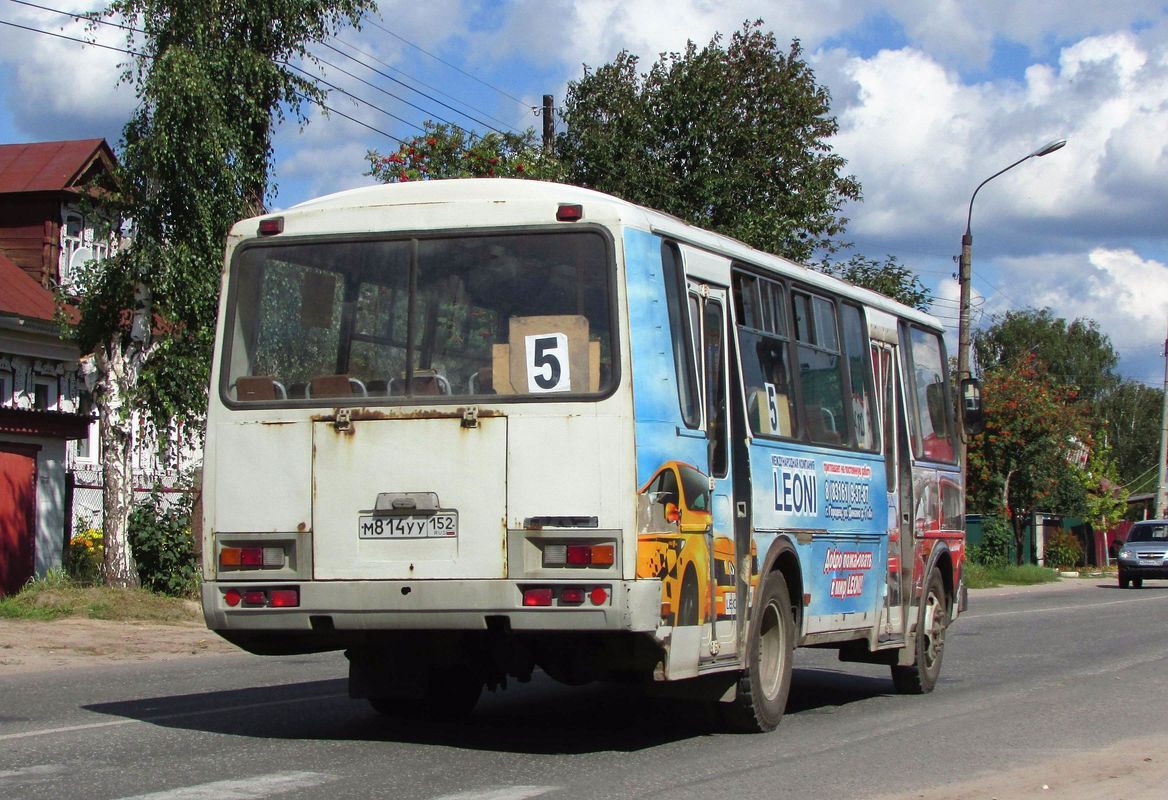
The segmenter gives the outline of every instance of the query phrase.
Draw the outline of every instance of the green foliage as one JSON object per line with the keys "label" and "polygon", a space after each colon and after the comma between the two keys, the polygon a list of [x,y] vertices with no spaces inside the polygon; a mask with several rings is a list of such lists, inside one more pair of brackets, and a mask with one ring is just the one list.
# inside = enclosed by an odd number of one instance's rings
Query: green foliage
{"label": "green foliage", "polygon": [[138,570],[139,581],[143,588],[169,596],[180,597],[193,595],[198,587],[198,577],[191,526],[191,508],[189,499],[170,503],[157,489],[147,501],[136,506],[130,517],[129,536]]}
{"label": "green foliage", "polygon": [[701,227],[724,233],[760,249],[805,262],[818,250],[833,252],[848,220],[839,215],[844,202],[860,198],[860,186],[853,177],[841,175],[846,161],[831,151],[829,141],[838,129],[827,90],[818,85],[797,40],[784,51],[759,22],[744,24],[725,45],[718,34],[701,50],[690,41],[684,52],[663,54],[646,74],[638,74],[638,58],[624,50],[611,63],[586,72],[581,80],[569,83],[562,116],[568,130],[557,137],[556,151],[570,182],[588,186],[676,215]]}
{"label": "green foliage", "polygon": [[1024,309],[993,316],[990,327],[973,332],[973,346],[978,362],[984,372],[1009,366],[1026,357],[1032,357],[1041,364],[1046,376],[1061,386],[1073,391],[1077,397],[1090,401],[1098,400],[1117,384],[1115,369],[1119,358],[1107,337],[1093,320],[1077,319],[1069,323],[1064,319],[1054,317],[1049,309]]}
{"label": "green foliage", "polygon": [[69,617],[85,617],[99,619],[144,621],[155,623],[188,623],[198,619],[198,612],[193,610],[189,602],[156,594],[143,589],[127,589],[79,585],[62,571],[51,571],[44,577],[29,581],[17,595],[0,598],[0,618],[46,621]]}
{"label": "green foliage", "polygon": [[1078,481],[1068,458],[1078,447],[1092,447],[1086,406],[1075,401],[1074,392],[1051,380],[1035,358],[1027,356],[1009,368],[999,368],[985,374],[982,393],[985,416],[985,430],[970,440],[968,452],[968,506],[973,513],[1005,515],[1013,522],[1016,561],[1021,555],[1023,521],[1029,519],[1038,507],[1047,505],[1067,481]]}
{"label": "green foliage", "polygon": [[932,293],[920,280],[919,276],[909,268],[901,264],[895,256],[889,255],[883,263],[860,254],[855,254],[846,262],[824,261],[820,268],[825,272],[854,284],[873,290],[919,310],[927,310],[933,299]]}
{"label": "green foliage", "polygon": [[[128,46],[137,53],[121,77],[135,88],[139,104],[123,131],[115,190],[104,197],[107,210],[115,219],[133,220],[133,244],[88,271],[82,282],[81,319],[75,334],[83,353],[106,347],[130,348],[132,339],[154,342],[129,402],[149,410],[161,433],[176,419],[200,425],[205,402],[225,234],[234,221],[261,211],[270,194],[268,182],[272,158],[271,129],[287,109],[303,123],[306,105],[325,99],[322,90],[288,64],[308,56],[307,45],[328,38],[376,6],[372,0],[113,0],[102,14],[128,24]],[[132,309],[145,314],[134,331]]]}
{"label": "green foliage", "polygon": [[63,556],[63,565],[65,574],[78,585],[95,585],[100,582],[103,557],[103,538],[101,528],[87,527],[73,536],[65,549]]}
{"label": "green foliage", "polygon": [[964,578],[969,589],[990,588],[1005,585],[1034,585],[1059,581],[1059,576],[1055,570],[1034,565],[989,567],[966,562]]}
{"label": "green foliage", "polygon": [[1115,463],[1116,481],[1128,487],[1132,493],[1154,492],[1158,476],[1157,463],[1163,396],[1162,391],[1136,382],[1122,382],[1098,402],[1098,415],[1103,421],[1106,436]]}
{"label": "green foliage", "polygon": [[425,133],[402,143],[397,151],[386,154],[371,149],[367,154],[371,176],[385,183],[393,183],[442,178],[479,178],[496,177],[529,178],[554,181],[564,179],[563,171],[556,159],[545,153],[536,142],[534,129],[529,129],[522,134],[492,132],[480,137],[469,138],[464,130],[451,125],[425,121]]}
{"label": "green foliage", "polygon": [[1070,531],[1058,529],[1044,541],[1044,560],[1047,566],[1062,570],[1074,568],[1083,564],[1083,549],[1078,537]]}
{"label": "green foliage", "polygon": [[979,543],[970,547],[968,555],[970,561],[984,567],[1001,568],[1009,566],[1014,561],[1014,548],[1013,535],[1007,522],[999,516],[988,516],[983,518],[982,538]]}

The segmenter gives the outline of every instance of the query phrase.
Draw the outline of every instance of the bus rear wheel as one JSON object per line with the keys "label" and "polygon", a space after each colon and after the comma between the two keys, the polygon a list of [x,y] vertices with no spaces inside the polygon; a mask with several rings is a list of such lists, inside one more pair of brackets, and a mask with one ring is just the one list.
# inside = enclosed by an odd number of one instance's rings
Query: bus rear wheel
{"label": "bus rear wheel", "polygon": [[753,611],[747,643],[746,670],[738,682],[735,700],[719,704],[722,717],[727,729],[740,732],[767,732],[777,727],[785,711],[790,687],[794,644],[794,620],[789,591],[784,576],[776,571],[767,576],[762,588],[757,610]]}
{"label": "bus rear wheel", "polygon": [[924,694],[932,691],[939,676],[943,656],[945,632],[948,626],[948,608],[943,579],[935,568],[931,573],[918,610],[918,615],[914,662],[911,666],[893,665],[891,671],[894,686],[900,694]]}

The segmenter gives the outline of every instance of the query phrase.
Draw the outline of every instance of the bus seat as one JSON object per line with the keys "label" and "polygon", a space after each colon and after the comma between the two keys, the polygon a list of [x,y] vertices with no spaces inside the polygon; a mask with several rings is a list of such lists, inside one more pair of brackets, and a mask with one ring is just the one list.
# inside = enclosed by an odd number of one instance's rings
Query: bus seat
{"label": "bus seat", "polygon": [[393,378],[388,385],[388,394],[395,395],[427,396],[448,395],[452,393],[450,384],[447,378],[434,370],[420,369],[415,371],[407,391],[405,378]]}
{"label": "bus seat", "polygon": [[319,398],[362,396],[368,395],[363,381],[343,375],[332,375],[316,376],[310,380],[307,390],[307,396]]}
{"label": "bus seat", "polygon": [[483,367],[472,373],[468,381],[468,392],[473,395],[478,394],[494,394],[493,379],[493,371],[491,367]]}
{"label": "bus seat", "polygon": [[287,399],[287,393],[283,385],[271,375],[267,376],[244,376],[237,379],[236,384],[237,399],[241,401],[260,402],[281,399]]}
{"label": "bus seat", "polygon": [[835,427],[835,417],[829,408],[808,407],[808,424],[811,442],[825,444],[839,444],[842,440],[840,434]]}

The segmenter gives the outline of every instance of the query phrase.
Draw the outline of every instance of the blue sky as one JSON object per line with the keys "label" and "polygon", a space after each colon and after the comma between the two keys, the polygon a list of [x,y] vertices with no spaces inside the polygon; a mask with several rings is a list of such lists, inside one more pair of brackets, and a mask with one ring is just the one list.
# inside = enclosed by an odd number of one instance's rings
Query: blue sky
{"label": "blue sky", "polygon": [[[515,0],[511,2],[432,0],[424,4],[382,1],[376,24],[342,34],[332,45],[430,96],[425,97],[328,49],[316,48],[319,56],[377,86],[376,90],[324,65],[322,76],[381,108],[377,111],[338,94],[329,104],[379,130],[403,138],[417,131],[384,111],[413,124],[442,117],[469,129],[540,127],[532,111],[545,92],[562,101],[568,81],[580,78],[582,66],[606,64],[623,47],[641,56],[646,69],[660,52],[675,51],[760,17],[782,43],[798,37],[820,83],[829,88],[841,129],[832,144],[864,187],[864,202],[849,206],[847,239],[860,252],[879,259],[891,253],[918,272],[937,297],[933,312],[956,327],[955,263],[973,189],[985,178],[1054,138],[1067,138],[1065,149],[1022,164],[980,190],[973,210],[975,320],[1020,307],[1050,307],[1059,317],[1095,319],[1120,352],[1122,374],[1158,387],[1163,379],[1162,347],[1168,327],[1168,3],[1139,0],[1041,0],[938,3],[934,0],[786,0],[767,2],[680,0],[664,6],[656,0]],[[115,147],[134,99],[129,87],[116,85],[121,54],[0,25],[0,142],[105,136]],[[337,115],[324,119],[316,111],[305,128],[286,123],[276,135],[277,207],[368,182],[364,157],[367,149],[394,149],[396,142]],[[0,20],[81,37],[84,29],[69,18],[8,0],[0,0]],[[101,4],[82,0],[37,0],[36,5],[83,11]],[[99,42],[125,44],[117,31],[98,31]]]}

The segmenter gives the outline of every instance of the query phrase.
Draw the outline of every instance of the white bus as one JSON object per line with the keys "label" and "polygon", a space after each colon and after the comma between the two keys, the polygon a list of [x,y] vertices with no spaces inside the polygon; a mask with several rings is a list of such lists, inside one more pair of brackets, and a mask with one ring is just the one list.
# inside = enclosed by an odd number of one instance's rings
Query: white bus
{"label": "white bus", "polygon": [[469,712],[482,692],[541,671],[568,684],[620,676],[714,701],[734,730],[770,730],[784,713],[794,646],[837,647],[841,659],[887,664],[900,691],[930,691],[940,670],[946,628],[963,607],[963,490],[941,325],[925,313],[665,215],[590,190],[534,181],[489,179],[417,182],[343,192],[236,225],[229,237],[208,415],[203,494],[203,607],[209,628],[252,653],[285,654],[344,649],[350,662],[350,692],[383,713],[456,715]]}

